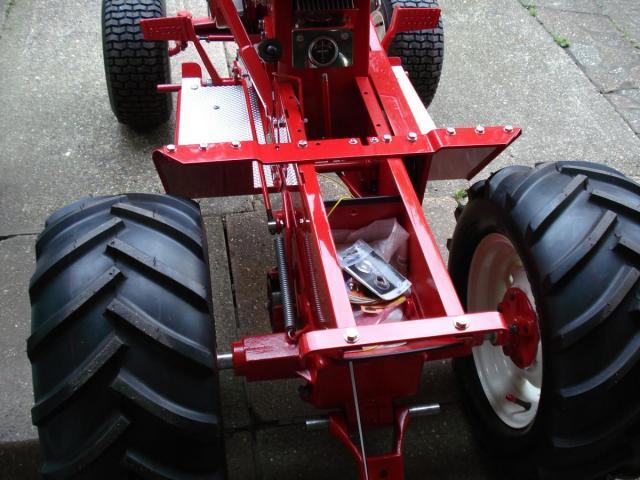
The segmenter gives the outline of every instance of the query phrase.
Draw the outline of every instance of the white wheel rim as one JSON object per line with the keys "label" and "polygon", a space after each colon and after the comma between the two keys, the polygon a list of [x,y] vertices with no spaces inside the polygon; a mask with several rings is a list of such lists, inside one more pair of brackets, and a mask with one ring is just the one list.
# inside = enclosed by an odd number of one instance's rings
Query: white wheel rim
{"label": "white wheel rim", "polygon": [[[534,420],[538,411],[542,382],[542,348],[539,342],[535,361],[527,368],[521,369],[504,353],[501,347],[496,347],[487,340],[480,346],[473,349],[473,358],[480,381],[488,401],[497,416],[508,426],[515,429],[527,428]],[[485,236],[476,249],[473,256],[468,279],[467,302],[469,312],[494,311],[502,300],[507,289],[514,287],[523,290],[535,311],[536,306],[531,287],[523,263],[511,241],[503,235],[495,233]],[[528,410],[506,398],[509,394],[532,405]]]}
{"label": "white wheel rim", "polygon": [[377,35],[380,42],[384,38],[386,31],[386,27],[384,17],[379,8],[371,12],[371,18]]}

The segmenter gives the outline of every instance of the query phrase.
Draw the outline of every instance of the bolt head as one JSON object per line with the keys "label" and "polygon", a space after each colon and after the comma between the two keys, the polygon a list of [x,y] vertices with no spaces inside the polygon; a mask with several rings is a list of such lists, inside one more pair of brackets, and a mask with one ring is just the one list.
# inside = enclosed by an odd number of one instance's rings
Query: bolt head
{"label": "bolt head", "polygon": [[196,83],[192,85],[191,88],[192,90],[196,90],[198,89],[200,85]]}
{"label": "bolt head", "polygon": [[456,129],[452,127],[448,127],[446,130],[446,133],[449,135],[455,135],[456,133]]}
{"label": "bolt head", "polygon": [[166,147],[167,151],[171,152],[175,152],[176,150],[176,146],[173,144],[168,144]]}
{"label": "bolt head", "polygon": [[383,137],[383,141],[386,143],[390,143],[392,140],[392,136],[389,134],[384,134]]}
{"label": "bolt head", "polygon": [[378,137],[370,137],[369,141],[372,145],[373,144],[379,143],[379,141]]}
{"label": "bolt head", "polygon": [[455,328],[462,331],[467,329],[469,325],[469,321],[465,318],[461,317],[462,318],[456,318],[454,324]]}
{"label": "bolt head", "polygon": [[344,338],[347,343],[355,343],[358,341],[359,335],[358,330],[354,328],[349,328],[345,331]]}
{"label": "bolt head", "polygon": [[208,144],[206,143],[201,143],[199,146],[200,150],[205,151],[208,149]]}
{"label": "bolt head", "polygon": [[507,133],[511,133],[514,129],[515,128],[511,125],[507,125],[504,127],[504,131]]}
{"label": "bolt head", "polygon": [[417,133],[413,132],[409,132],[407,136],[407,139],[412,143],[417,141],[418,137]]}
{"label": "bolt head", "polygon": [[238,149],[242,146],[241,145],[240,141],[235,140],[231,142],[231,146],[236,149]]}
{"label": "bolt head", "polygon": [[358,142],[356,138],[352,138],[350,139],[349,139],[348,143],[351,145],[356,145]]}
{"label": "bolt head", "polygon": [[485,133],[485,127],[481,125],[478,125],[475,130],[477,134],[481,134],[480,135]]}
{"label": "bolt head", "polygon": [[299,140],[298,143],[298,147],[301,148],[307,148],[308,144],[309,143],[305,140]]}

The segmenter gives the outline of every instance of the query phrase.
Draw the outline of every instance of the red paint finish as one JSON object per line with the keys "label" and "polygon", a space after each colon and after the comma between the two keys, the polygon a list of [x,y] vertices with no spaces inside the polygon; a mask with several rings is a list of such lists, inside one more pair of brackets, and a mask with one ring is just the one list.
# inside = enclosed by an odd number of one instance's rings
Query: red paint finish
{"label": "red paint finish", "polygon": [[[175,145],[157,149],[152,156],[166,192],[195,198],[261,193],[272,229],[284,237],[297,326],[291,337],[283,331],[282,307],[271,305],[271,334],[242,337],[231,346],[235,373],[251,381],[300,378],[306,381],[300,397],[318,408],[331,410],[330,432],[346,445],[358,463],[360,478],[400,480],[404,477],[402,445],[409,421],[407,408],[396,406],[398,401],[417,393],[424,362],[467,355],[489,335],[523,366],[531,359],[538,334],[519,292],[504,298],[502,312],[464,313],[424,213],[422,202],[426,183],[431,180],[470,179],[521,135],[520,129],[508,127],[437,129],[422,135],[391,67],[400,61],[386,56],[387,39],[381,44],[371,26],[369,0],[354,0],[354,7],[339,13],[339,28],[351,29],[353,62],[345,68],[295,68],[292,59],[293,31],[308,26],[292,0],[267,0],[259,5],[248,2],[242,19],[230,0],[208,0],[214,16],[195,19],[185,11],[174,18],[142,20],[141,24],[147,39],[176,41],[171,53],[178,53],[193,42],[213,85],[241,85],[248,103],[252,89],[257,94],[263,133],[251,125],[254,140],[233,144],[228,142],[199,145]],[[332,232],[336,229],[359,228],[381,218],[396,218],[409,234],[407,275],[413,286],[402,306],[403,321],[366,326],[358,325],[348,298]],[[358,444],[351,441],[358,425],[348,362],[353,364],[359,401],[358,406],[365,435],[372,428],[388,427],[396,431],[392,451],[364,458]],[[200,41],[225,41],[232,35],[241,49],[230,78],[222,78],[215,70]],[[391,33],[436,26],[441,12],[436,9],[396,9]],[[319,172],[337,174],[354,198],[325,204],[318,177]],[[266,64],[257,55],[256,43],[264,39],[278,39],[284,52],[278,63]],[[200,79],[202,85],[208,84],[198,63],[184,63],[181,76]],[[177,133],[182,118],[192,113],[181,108],[181,86],[159,86],[159,92],[178,92]],[[261,167],[268,165],[274,181],[270,187]],[[255,161],[260,166],[256,187],[253,176]],[[357,339],[346,340],[350,329],[357,329]],[[263,145],[257,141],[260,132],[269,140]],[[271,279],[277,278],[277,272],[270,270]]]}
{"label": "red paint finish", "polygon": [[382,48],[387,52],[395,35],[406,32],[433,29],[437,27],[440,19],[440,9],[436,8],[416,8],[396,7],[394,9],[390,25],[381,43]]}
{"label": "red paint finish", "polygon": [[511,288],[506,291],[502,302],[499,304],[498,308],[507,322],[509,330],[509,341],[503,348],[505,355],[509,356],[518,367],[525,368],[533,363],[537,354],[540,337],[537,316],[525,292],[517,288]]}

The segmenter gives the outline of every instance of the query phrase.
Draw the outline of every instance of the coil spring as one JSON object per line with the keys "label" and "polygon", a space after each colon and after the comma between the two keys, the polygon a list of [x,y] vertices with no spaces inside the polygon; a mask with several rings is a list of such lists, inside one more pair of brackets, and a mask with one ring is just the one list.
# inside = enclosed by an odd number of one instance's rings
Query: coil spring
{"label": "coil spring", "polygon": [[311,243],[309,239],[309,234],[305,232],[304,239],[305,256],[309,271],[309,275],[312,297],[313,306],[315,311],[317,320],[320,324],[324,324],[326,321],[322,309],[320,301],[319,289],[313,269],[313,263],[311,247]]}
{"label": "coil spring", "polygon": [[286,331],[290,336],[295,329],[295,318],[293,304],[291,297],[291,288],[289,280],[286,258],[285,251],[284,240],[281,235],[276,235],[274,239],[275,252],[282,299],[283,317],[284,326]]}

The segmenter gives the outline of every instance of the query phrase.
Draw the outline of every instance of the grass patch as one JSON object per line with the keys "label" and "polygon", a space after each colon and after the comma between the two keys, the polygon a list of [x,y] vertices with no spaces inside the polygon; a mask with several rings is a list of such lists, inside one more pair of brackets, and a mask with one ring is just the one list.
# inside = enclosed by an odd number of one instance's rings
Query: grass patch
{"label": "grass patch", "polygon": [[563,48],[567,48],[570,47],[570,43],[568,39],[558,34],[554,33],[552,33],[553,38],[557,45],[558,45]]}
{"label": "grass patch", "polygon": [[16,1],[17,0],[8,0],[5,6],[5,13],[4,11],[5,17],[8,17],[11,10],[15,5]]}
{"label": "grass patch", "polygon": [[455,192],[454,191],[453,197],[459,205],[463,204],[468,197],[468,193],[466,189],[461,189]]}

